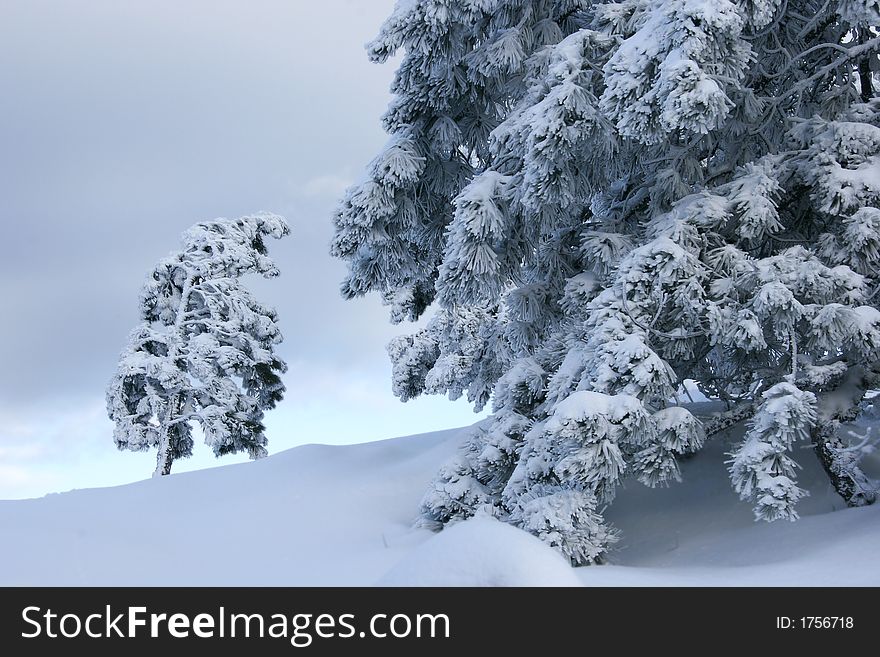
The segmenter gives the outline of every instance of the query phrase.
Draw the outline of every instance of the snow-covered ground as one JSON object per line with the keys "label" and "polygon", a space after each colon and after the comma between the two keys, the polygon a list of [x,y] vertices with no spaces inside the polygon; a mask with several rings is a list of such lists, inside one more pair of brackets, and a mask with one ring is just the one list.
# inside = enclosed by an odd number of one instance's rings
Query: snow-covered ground
{"label": "snow-covered ground", "polygon": [[799,506],[803,518],[796,523],[754,524],[749,504],[739,502],[727,483],[724,461],[731,446],[719,437],[697,456],[682,463],[685,483],[654,491],[630,482],[606,515],[624,534],[608,565],[573,569],[554,551],[527,533],[487,518],[469,520],[437,534],[411,527],[418,503],[432,475],[463,438],[461,429],[347,446],[306,445],[255,462],[175,475],[113,488],[79,490],[32,500],[0,501],[0,585],[706,585],[880,585],[880,506],[847,510],[830,489],[810,450],[795,450],[795,458],[804,466],[798,483],[812,492]]}

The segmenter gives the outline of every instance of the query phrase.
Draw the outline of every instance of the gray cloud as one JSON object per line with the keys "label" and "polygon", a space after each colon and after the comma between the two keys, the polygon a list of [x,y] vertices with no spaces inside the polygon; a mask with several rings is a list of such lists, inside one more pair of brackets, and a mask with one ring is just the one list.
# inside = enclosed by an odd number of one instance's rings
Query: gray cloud
{"label": "gray cloud", "polygon": [[[334,349],[334,356],[359,357],[359,343],[345,339],[354,323],[377,335],[386,330],[375,304],[342,304],[335,292],[343,268],[328,258],[329,218],[336,194],[384,140],[377,121],[385,105],[392,68],[370,65],[361,48],[390,9],[391,2],[91,2],[4,2],[0,24],[0,210],[3,228],[0,281],[4,315],[0,359],[7,374],[0,384],[0,400],[19,402],[51,393],[80,393],[103,385],[114,365],[116,354],[135,319],[137,291],[150,265],[176,246],[178,233],[197,220],[268,209],[290,216],[295,237],[274,249],[285,276],[267,288],[283,314],[289,341],[312,353]],[[315,321],[326,321],[328,330],[314,331]]]}
{"label": "gray cloud", "polygon": [[[283,272],[279,280],[254,283],[262,298],[279,308],[286,339],[280,353],[296,365],[287,378],[297,397],[309,394],[308,377],[317,378],[321,395],[333,394],[332,377],[346,379],[343,396],[361,412],[386,416],[392,400],[384,344],[395,333],[376,299],[343,302],[337,294],[344,267],[327,255],[334,200],[384,142],[379,119],[386,106],[394,65],[371,65],[362,49],[392,8],[393,0],[278,1],[159,0],[127,2],[112,0],[8,0],[0,4],[0,366],[0,415],[8,427],[0,432],[0,457],[7,480],[49,481],[39,470],[40,455],[22,446],[35,441],[50,453],[65,433],[66,417],[93,416],[125,339],[136,320],[138,289],[152,264],[177,246],[178,234],[198,220],[268,209],[288,216],[294,235],[270,247]],[[113,450],[105,420],[94,419],[75,434],[94,433],[81,448]],[[294,418],[298,400],[290,396],[280,417]],[[430,405],[437,426],[450,425],[445,411]],[[370,390],[362,400],[351,392],[352,382]],[[332,406],[332,398],[308,402]],[[26,427],[13,435],[10,425]]]}

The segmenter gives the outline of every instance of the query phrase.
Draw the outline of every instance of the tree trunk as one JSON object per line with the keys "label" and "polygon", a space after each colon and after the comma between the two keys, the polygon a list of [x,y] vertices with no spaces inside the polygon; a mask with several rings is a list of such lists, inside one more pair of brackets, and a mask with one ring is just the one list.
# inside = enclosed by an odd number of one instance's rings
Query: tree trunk
{"label": "tree trunk", "polygon": [[171,422],[177,419],[180,412],[180,395],[178,392],[170,401],[161,429],[161,437],[158,445],[157,462],[153,477],[163,476],[170,474],[173,461],[171,445]]}
{"label": "tree trunk", "polygon": [[819,422],[810,432],[815,451],[836,492],[842,497],[848,506],[853,507],[865,506],[874,502],[876,498],[876,493],[869,479],[859,467],[857,454],[848,450],[838,434],[840,423],[836,419],[828,422]]}
{"label": "tree trunk", "polygon": [[[870,63],[874,54],[870,54],[862,58],[859,62],[858,68],[860,80],[860,96],[862,101],[866,103],[872,99],[874,94],[873,86],[872,73]],[[868,27],[860,29],[860,33],[859,44],[865,44],[871,37]]]}
{"label": "tree trunk", "polygon": [[[161,435],[158,447],[157,464],[152,477],[164,476],[170,474],[173,461],[172,451],[170,441],[171,423],[177,419],[181,412],[182,392],[178,390],[169,400],[168,406],[161,422]],[[195,284],[197,285],[198,275],[191,275],[184,282],[173,328],[175,339],[172,343],[167,355],[167,361],[177,367],[177,360],[184,337],[181,332],[188,308],[189,300]]]}
{"label": "tree trunk", "polygon": [[170,442],[167,435],[167,430],[165,431],[165,437],[160,446],[157,456],[157,463],[156,468],[153,474],[154,477],[162,476],[170,474],[173,461],[172,452],[170,448]]}

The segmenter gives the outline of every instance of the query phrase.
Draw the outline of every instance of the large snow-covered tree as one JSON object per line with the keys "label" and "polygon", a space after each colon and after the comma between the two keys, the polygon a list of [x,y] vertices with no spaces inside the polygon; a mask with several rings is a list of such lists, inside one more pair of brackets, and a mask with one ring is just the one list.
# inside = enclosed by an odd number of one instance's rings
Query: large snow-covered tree
{"label": "large snow-covered tree", "polygon": [[265,237],[281,238],[289,233],[288,225],[277,215],[262,213],[235,219],[220,219],[196,224],[182,235],[182,249],[159,261],[141,291],[140,323],[131,333],[107,392],[108,417],[115,423],[114,438],[117,448],[138,451],[158,449],[155,475],[169,475],[174,460],[192,455],[194,425],[198,424],[216,456],[244,451],[253,459],[267,455],[263,421],[263,413],[283,397],[284,387],[279,376],[287,367],[274,351],[282,338],[275,311],[257,301],[239,279],[249,273],[271,278],[280,273],[267,253]]}
{"label": "large snow-covered tree", "polygon": [[[654,487],[680,478],[677,457],[700,448],[705,439],[736,422],[749,422],[744,442],[730,455],[731,483],[762,519],[796,518],[797,487],[792,445],[809,439],[838,492],[853,506],[873,502],[875,490],[837,429],[863,409],[865,392],[878,385],[880,334],[880,100],[876,99],[880,9],[877,0],[408,0],[399,3],[368,51],[377,63],[403,51],[384,125],[391,138],[358,184],[347,191],[336,213],[332,253],[349,264],[342,295],[381,294],[395,323],[432,313],[425,327],[390,343],[394,391],[403,401],[426,392],[465,396],[479,408],[492,400],[494,413],[440,472],[423,500],[423,519],[438,524],[485,510],[533,532],[581,564],[599,560],[616,535],[600,516],[625,476]],[[681,402],[686,379],[729,409],[715,417],[697,419]]]}

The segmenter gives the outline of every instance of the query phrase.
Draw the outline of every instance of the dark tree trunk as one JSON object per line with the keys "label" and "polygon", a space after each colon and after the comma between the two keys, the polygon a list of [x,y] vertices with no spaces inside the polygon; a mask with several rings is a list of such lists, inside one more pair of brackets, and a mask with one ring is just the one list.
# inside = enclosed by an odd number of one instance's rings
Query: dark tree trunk
{"label": "dark tree trunk", "polygon": [[827,422],[820,423],[812,429],[811,436],[815,451],[836,492],[842,497],[848,506],[853,507],[865,506],[874,502],[876,498],[876,493],[869,479],[859,467],[857,454],[847,450],[846,446],[838,434],[840,423],[835,420]]}
{"label": "dark tree trunk", "polygon": [[870,67],[870,61],[866,58],[861,61],[859,65],[859,70],[861,86],[861,98],[863,102],[869,102],[873,97],[873,86]]}
{"label": "dark tree trunk", "polygon": [[[872,99],[874,94],[871,68],[870,64],[871,58],[876,56],[873,52],[860,60],[858,67],[861,91],[860,95],[862,101],[867,103]],[[861,28],[859,41],[861,45],[872,37],[869,32],[869,28]]]}

